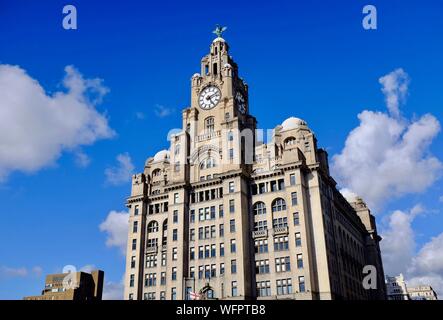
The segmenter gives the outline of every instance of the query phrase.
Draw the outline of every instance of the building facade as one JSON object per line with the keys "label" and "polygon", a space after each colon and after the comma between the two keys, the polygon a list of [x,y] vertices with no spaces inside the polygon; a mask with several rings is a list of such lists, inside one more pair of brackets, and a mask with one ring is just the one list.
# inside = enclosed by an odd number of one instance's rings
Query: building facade
{"label": "building facade", "polygon": [[407,289],[409,297],[412,300],[438,300],[437,294],[436,293],[430,285],[421,285],[414,287],[410,287]]}
{"label": "building facade", "polygon": [[42,291],[42,294],[38,296],[29,296],[24,298],[24,300],[75,300],[79,301],[100,300],[102,299],[104,272],[100,270],[95,270],[90,273],[82,272],[77,272],[46,275],[45,287]]}
{"label": "building facade", "polygon": [[398,276],[386,276],[386,288],[387,296],[388,300],[409,300],[408,290],[403,274],[399,274]]}
{"label": "building facade", "polygon": [[[237,65],[229,54],[229,44],[220,35],[210,44],[210,51],[201,61],[201,71],[191,77],[191,105],[182,111],[182,127],[169,136],[170,147],[147,159],[143,172],[133,176],[131,196],[126,200],[130,211],[125,283],[125,299],[188,299],[192,296],[209,299],[385,299],[384,276],[375,221],[365,203],[360,198],[351,204],[340,194],[329,172],[327,152],[318,148],[315,135],[303,120],[291,117],[275,128],[265,144],[263,131],[257,130],[257,120],[249,111],[248,85],[239,75]],[[365,290],[362,285],[364,265],[374,265],[377,271],[377,289]]]}

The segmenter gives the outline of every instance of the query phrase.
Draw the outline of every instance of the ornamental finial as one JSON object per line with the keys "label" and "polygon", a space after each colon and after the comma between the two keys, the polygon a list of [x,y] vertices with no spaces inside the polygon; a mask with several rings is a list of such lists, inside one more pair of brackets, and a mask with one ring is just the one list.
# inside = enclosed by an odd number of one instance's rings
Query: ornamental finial
{"label": "ornamental finial", "polygon": [[216,37],[222,37],[223,32],[226,31],[227,27],[221,27],[218,23],[216,26],[216,29],[212,32],[218,36]]}

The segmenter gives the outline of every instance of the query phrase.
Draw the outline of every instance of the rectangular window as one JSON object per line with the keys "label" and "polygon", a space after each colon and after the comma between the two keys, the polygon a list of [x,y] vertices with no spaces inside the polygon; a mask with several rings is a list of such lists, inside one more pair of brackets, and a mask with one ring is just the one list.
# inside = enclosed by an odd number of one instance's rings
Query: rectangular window
{"label": "rectangular window", "polygon": [[220,265],[220,275],[223,275],[225,272],[225,265],[226,264],[222,263]]}
{"label": "rectangular window", "polygon": [[195,258],[195,249],[196,248],[192,247],[190,249],[190,260],[194,260]]}
{"label": "rectangular window", "polygon": [[152,287],[150,286],[155,286],[156,284],[156,274],[154,273],[149,273],[151,274],[146,274],[145,277],[145,286]]}
{"label": "rectangular window", "polygon": [[165,300],[166,298],[166,292],[165,291],[161,291],[160,294],[160,300]]}
{"label": "rectangular window", "polygon": [[135,221],[133,224],[133,233],[137,233],[138,229],[138,221]]}
{"label": "rectangular window", "polygon": [[192,266],[190,268],[190,278],[194,278],[195,276],[195,268],[196,267]]}
{"label": "rectangular window", "polygon": [[220,224],[219,227],[219,237],[224,237],[224,224]]}
{"label": "rectangular window", "polygon": [[205,258],[204,257],[204,248],[203,246],[199,246],[199,254],[198,258],[201,259]]}
{"label": "rectangular window", "polygon": [[162,253],[162,259],[161,264],[162,266],[166,266],[167,255],[166,253]]}
{"label": "rectangular window", "polygon": [[295,239],[296,247],[300,247],[302,244],[301,239],[301,235],[300,233],[296,233],[295,235]]}
{"label": "rectangular window", "polygon": [[146,268],[152,268],[157,266],[157,255],[153,254],[155,255],[147,255],[146,258]]}
{"label": "rectangular window", "polygon": [[138,240],[134,239],[132,241],[132,250],[136,250],[137,245],[137,241]]}
{"label": "rectangular window", "polygon": [[216,257],[216,244],[212,244],[211,247],[211,257]]}
{"label": "rectangular window", "polygon": [[175,281],[176,279],[177,281],[177,268],[175,267],[172,268],[171,276],[171,280]]}
{"label": "rectangular window", "polygon": [[213,264],[211,266],[211,278],[217,277],[216,276],[216,266],[217,265]]}
{"label": "rectangular window", "polygon": [[173,229],[172,240],[173,241],[177,241],[178,237],[178,231],[177,229]]}
{"label": "rectangular window", "polygon": [[201,208],[199,210],[199,221],[204,221],[204,210],[205,209]]}
{"label": "rectangular window", "polygon": [[130,293],[128,298],[130,299],[128,300],[133,300],[133,293]]}
{"label": "rectangular window", "polygon": [[235,211],[235,203],[233,199],[229,200],[229,207],[230,207],[229,209],[230,213],[234,213]]}
{"label": "rectangular window", "polygon": [[282,257],[280,258],[276,258],[275,261],[275,268],[277,273],[280,272],[285,272],[290,271],[290,257]]}
{"label": "rectangular window", "polygon": [[217,226],[213,225],[210,227],[211,237],[212,238],[216,238],[216,227]]}
{"label": "rectangular window", "polygon": [[220,256],[223,257],[224,255],[224,243],[220,243]]}
{"label": "rectangular window", "polygon": [[223,209],[223,205],[219,205],[219,218],[222,218],[224,215]]}
{"label": "rectangular window", "polygon": [[282,236],[284,237],[280,237],[274,238],[274,251],[284,251],[289,249],[289,247],[288,236]]}
{"label": "rectangular window", "polygon": [[271,290],[270,281],[259,281],[261,282],[257,282],[257,294],[260,298],[261,297],[271,296]]}
{"label": "rectangular window", "polygon": [[255,253],[267,253],[268,251],[268,240],[266,239],[264,240],[256,240],[255,243]]}
{"label": "rectangular window", "polygon": [[215,206],[211,206],[210,209],[210,217],[211,219],[215,219],[216,217],[216,213]]}
{"label": "rectangular window", "polygon": [[205,233],[204,237],[205,239],[209,239],[210,237],[210,228],[211,227],[207,226],[205,228],[204,226]]}
{"label": "rectangular window", "polygon": [[294,225],[299,225],[300,221],[299,220],[299,212],[295,212],[293,215],[293,219]]}
{"label": "rectangular window", "polygon": [[296,206],[298,203],[297,198],[297,194],[296,192],[292,192],[291,194],[291,198],[292,206]]}
{"label": "rectangular window", "polygon": [[296,179],[295,174],[290,174],[290,185],[292,186],[296,184]]}
{"label": "rectangular window", "polygon": [[273,221],[273,228],[278,228],[287,227],[287,217],[281,217],[279,218],[274,218]]}
{"label": "rectangular window", "polygon": [[210,247],[211,246],[207,245],[205,247],[205,258],[209,258],[210,256]]}
{"label": "rectangular window", "polygon": [[256,263],[256,273],[259,274],[265,274],[270,272],[269,264],[269,260],[267,259],[263,260],[257,260]]}
{"label": "rectangular window", "polygon": [[139,207],[137,204],[134,208],[134,216],[137,216],[139,213]]}
{"label": "rectangular window", "polygon": [[160,284],[162,285],[166,285],[166,272],[161,272],[161,277]]}
{"label": "rectangular window", "polygon": [[304,276],[301,276],[297,279],[299,279],[299,292],[305,292],[305,281]]}
{"label": "rectangular window", "polygon": [[232,160],[233,160],[234,156],[234,150],[235,149],[231,148],[229,150],[229,159]]}
{"label": "rectangular window", "polygon": [[279,279],[276,281],[277,289],[277,295],[281,295],[292,294],[292,279],[288,278],[290,279]]}
{"label": "rectangular window", "polygon": [[302,254],[297,254],[297,268],[301,269],[302,267],[303,269],[303,261]]}
{"label": "rectangular window", "polygon": [[234,182],[232,181],[230,182],[229,183],[229,193],[233,193],[234,191]]}
{"label": "rectangular window", "polygon": [[210,212],[209,207],[205,207],[207,208],[204,208],[205,216],[205,220],[210,220]]}
{"label": "rectangular window", "polygon": [[177,247],[174,247],[172,251],[172,260],[177,260],[178,256],[178,251]]}
{"label": "rectangular window", "polygon": [[236,297],[238,295],[237,282],[238,281],[232,281],[231,284],[231,293],[232,297]]}
{"label": "rectangular window", "polygon": [[179,194],[178,193],[174,193],[174,204],[177,204],[179,199]]}
{"label": "rectangular window", "polygon": [[172,288],[171,289],[171,300],[175,300],[177,299],[176,292],[176,288],[174,287]]}
{"label": "rectangular window", "polygon": [[136,258],[137,257],[133,256],[131,258],[131,268],[135,268],[136,262]]}
{"label": "rectangular window", "polygon": [[233,233],[236,231],[235,223],[235,219],[231,219],[230,222],[230,232]]}
{"label": "rectangular window", "polygon": [[174,210],[173,213],[173,223],[178,223],[178,210]]}
{"label": "rectangular window", "polygon": [[205,279],[210,279],[210,270],[211,272],[210,268],[210,265],[206,265],[205,268]]}
{"label": "rectangular window", "polygon": [[235,239],[231,239],[230,243],[230,247],[231,253],[235,253],[236,251],[236,241]]}
{"label": "rectangular window", "polygon": [[198,278],[201,279],[203,278],[204,266],[199,266],[199,271]]}
{"label": "rectangular window", "polygon": [[190,223],[194,223],[195,221],[195,210],[193,209],[191,210],[190,211]]}
{"label": "rectangular window", "polygon": [[204,231],[203,227],[199,227],[198,239],[201,240],[204,238],[204,233],[203,229]]}
{"label": "rectangular window", "polygon": [[237,272],[237,266],[235,258],[234,260],[231,260],[231,274],[236,274]]}
{"label": "rectangular window", "polygon": [[193,229],[190,229],[190,241],[194,241],[195,239],[195,229],[191,228]]}

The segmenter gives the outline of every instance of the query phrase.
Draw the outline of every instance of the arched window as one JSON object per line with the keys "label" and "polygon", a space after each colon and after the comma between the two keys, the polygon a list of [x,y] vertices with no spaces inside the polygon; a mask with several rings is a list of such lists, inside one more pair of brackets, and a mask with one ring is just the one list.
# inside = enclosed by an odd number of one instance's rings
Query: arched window
{"label": "arched window", "polygon": [[286,210],[286,204],[283,198],[278,198],[274,200],[272,204],[272,212],[274,212]]}
{"label": "arched window", "polygon": [[288,138],[284,140],[284,145],[287,146],[295,145],[296,141],[297,140],[293,137],[288,137]]}
{"label": "arched window", "polygon": [[266,207],[264,203],[262,202],[257,202],[256,204],[255,202],[253,209],[254,215],[259,215],[266,214]]}
{"label": "arched window", "polygon": [[153,178],[154,177],[160,176],[161,172],[161,169],[155,169],[152,174]]}
{"label": "arched window", "polygon": [[151,221],[148,225],[148,230],[149,234],[151,232],[157,232],[159,228],[158,223],[158,222],[154,220],[155,221]]}
{"label": "arched window", "polygon": [[213,132],[214,130],[214,117],[209,117],[205,119],[205,130],[208,132]]}

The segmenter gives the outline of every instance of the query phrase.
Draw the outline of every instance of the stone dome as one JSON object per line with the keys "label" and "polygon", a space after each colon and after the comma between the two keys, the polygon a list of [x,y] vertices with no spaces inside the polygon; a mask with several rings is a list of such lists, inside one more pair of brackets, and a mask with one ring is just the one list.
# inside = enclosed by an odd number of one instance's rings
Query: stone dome
{"label": "stone dome", "polygon": [[307,123],[303,120],[299,118],[293,117],[289,117],[291,118],[287,118],[281,125],[282,127],[282,131],[294,129],[300,128],[298,127],[302,126],[307,126]]}
{"label": "stone dome", "polygon": [[162,150],[158,152],[157,152],[154,157],[154,162],[164,161],[165,160],[169,160],[170,155],[168,150]]}
{"label": "stone dome", "polygon": [[218,37],[214,39],[213,42],[214,43],[219,41],[222,42],[226,42],[222,37]]}

